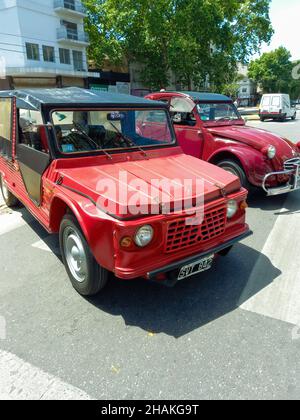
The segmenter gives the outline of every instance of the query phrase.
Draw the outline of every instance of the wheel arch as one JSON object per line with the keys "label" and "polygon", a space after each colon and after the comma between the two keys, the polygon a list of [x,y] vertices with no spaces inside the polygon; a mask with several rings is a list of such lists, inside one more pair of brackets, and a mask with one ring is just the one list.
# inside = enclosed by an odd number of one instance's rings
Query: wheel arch
{"label": "wheel arch", "polygon": [[240,165],[248,177],[249,175],[249,169],[247,165],[246,165],[244,161],[239,154],[234,152],[235,151],[221,150],[223,151],[219,151],[212,156],[209,160],[209,163],[216,165],[222,161],[225,160],[232,160],[236,163]]}
{"label": "wheel arch", "polygon": [[63,218],[66,214],[71,214],[75,217],[79,224],[87,240],[89,240],[88,233],[84,223],[83,224],[83,219],[79,209],[77,205],[70,200],[69,200],[64,197],[59,196],[61,195],[56,195],[52,200],[50,209],[49,224],[51,232],[58,233],[60,228],[61,222]]}

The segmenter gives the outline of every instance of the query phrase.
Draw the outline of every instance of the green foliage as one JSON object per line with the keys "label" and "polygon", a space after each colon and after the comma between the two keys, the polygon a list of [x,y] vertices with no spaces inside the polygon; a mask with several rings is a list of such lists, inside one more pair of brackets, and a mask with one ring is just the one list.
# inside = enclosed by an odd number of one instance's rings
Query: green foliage
{"label": "green foliage", "polygon": [[291,54],[285,47],[281,47],[276,50],[269,53],[265,53],[258,59],[250,63],[249,70],[249,77],[259,83],[265,93],[289,93],[292,81],[292,73],[293,65],[291,61]]}
{"label": "green foliage", "polygon": [[270,40],[273,33],[269,17],[270,0],[121,0],[83,0],[89,13],[86,22],[86,29],[90,35],[91,43],[89,50],[89,56],[100,68],[107,57],[114,64],[121,63],[125,59],[129,62],[139,62],[143,65],[142,79],[151,89],[166,88],[171,72],[175,73],[179,83],[189,88],[193,84],[200,88],[208,75],[212,84],[218,88],[227,83],[228,76],[235,72],[237,61],[246,60],[254,53],[259,51],[261,42]]}

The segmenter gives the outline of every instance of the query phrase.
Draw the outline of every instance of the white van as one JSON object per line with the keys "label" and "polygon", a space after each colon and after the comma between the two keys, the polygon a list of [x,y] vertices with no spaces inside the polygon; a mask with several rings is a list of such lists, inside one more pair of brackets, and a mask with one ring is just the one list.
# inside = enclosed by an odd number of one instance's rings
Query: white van
{"label": "white van", "polygon": [[290,95],[286,94],[265,94],[262,98],[260,106],[260,110],[259,114],[262,122],[266,120],[266,119],[270,119],[284,121],[288,118],[295,120],[297,115],[297,111],[295,107],[291,105]]}

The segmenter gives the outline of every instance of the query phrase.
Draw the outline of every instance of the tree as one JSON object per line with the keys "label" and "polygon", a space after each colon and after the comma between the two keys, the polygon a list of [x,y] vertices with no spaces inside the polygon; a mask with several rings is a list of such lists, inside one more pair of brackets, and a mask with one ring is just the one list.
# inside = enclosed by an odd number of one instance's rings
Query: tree
{"label": "tree", "polygon": [[282,47],[269,53],[265,53],[258,59],[251,62],[249,68],[249,77],[259,83],[265,93],[288,93],[290,92],[293,80],[292,76],[293,64],[291,61],[291,54],[286,48]]}
{"label": "tree", "polygon": [[107,57],[114,64],[121,63],[124,59],[128,62],[140,62],[143,68],[142,79],[151,89],[166,88],[171,72],[175,73],[179,83],[187,87],[195,85],[200,87],[208,76],[215,87],[222,86],[235,69],[237,61],[248,59],[253,53],[258,51],[262,41],[268,42],[272,35],[272,30],[269,15],[270,0],[115,0],[84,0],[88,13],[86,21],[86,30],[90,33],[91,44],[88,55],[100,68]]}

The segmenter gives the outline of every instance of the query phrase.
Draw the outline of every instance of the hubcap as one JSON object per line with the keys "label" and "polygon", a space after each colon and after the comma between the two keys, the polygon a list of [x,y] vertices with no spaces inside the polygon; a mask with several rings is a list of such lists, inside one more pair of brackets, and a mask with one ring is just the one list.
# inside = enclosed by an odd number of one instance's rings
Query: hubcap
{"label": "hubcap", "polygon": [[88,274],[87,257],[83,245],[82,241],[79,235],[75,229],[68,227],[64,233],[64,251],[68,266],[73,276],[79,283],[83,283],[86,279]]}

